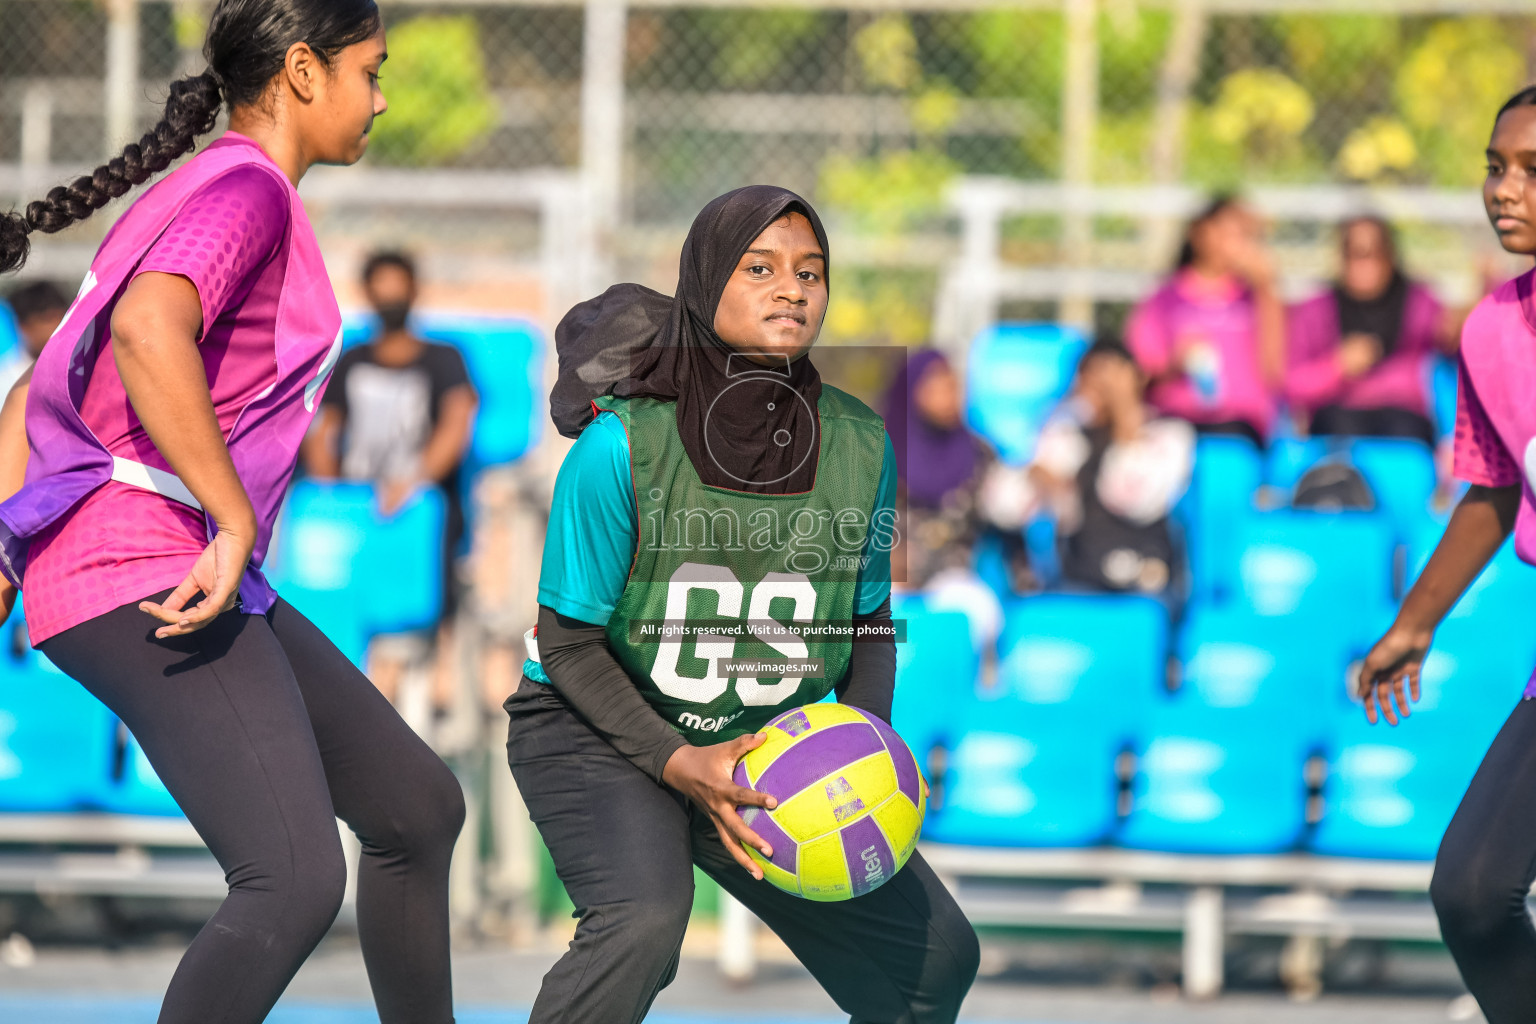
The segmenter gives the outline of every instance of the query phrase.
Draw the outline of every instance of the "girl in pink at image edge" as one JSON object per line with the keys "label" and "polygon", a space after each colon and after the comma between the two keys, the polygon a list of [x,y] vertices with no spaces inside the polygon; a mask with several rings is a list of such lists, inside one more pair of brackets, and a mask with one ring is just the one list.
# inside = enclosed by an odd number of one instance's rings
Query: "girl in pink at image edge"
{"label": "girl in pink at image edge", "polygon": [[335,820],[340,816],[361,839],[356,927],[383,1024],[449,1024],[452,1019],[447,901],[448,865],[465,807],[456,778],[344,655],[273,590],[259,570],[298,452],[340,350],[340,315],[313,232],[295,188],[310,165],[355,163],[364,153],[373,119],[386,110],[377,75],[386,56],[383,25],[374,0],[220,0],[210,13],[204,73],[173,82],[161,123],[105,166],[0,219],[0,274],[26,262],[31,233],[60,231],[165,169],[211,129],[226,102],[231,130],[139,197],[109,231],[65,320],[0,408],[0,546],[6,612],[22,586],[31,642],[128,725],[150,763],[226,873],[229,894],[182,958],[160,1008],[160,1024],[254,1024],[264,1019],[340,909],[347,871]]}
{"label": "girl in pink at image edge", "polygon": [[[1533,270],[1503,285],[1477,305],[1464,326],[1460,351],[1460,394],[1455,435],[1455,475],[1471,484],[1426,567],[1409,592],[1392,626],[1368,654],[1356,682],[1369,720],[1397,724],[1419,695],[1420,674],[1436,627],[1514,530],[1517,554],[1527,563],[1536,563],[1536,509],[1530,488],[1536,453],[1536,304],[1533,298]],[[1490,747],[1444,836],[1436,860],[1431,893],[1444,939],[1489,1024],[1525,1024],[1536,1019],[1536,933],[1525,904],[1536,869],[1536,681],[1532,680]],[[1536,256],[1536,89],[1516,93],[1497,114],[1487,153],[1484,205],[1501,244],[1508,252]]]}

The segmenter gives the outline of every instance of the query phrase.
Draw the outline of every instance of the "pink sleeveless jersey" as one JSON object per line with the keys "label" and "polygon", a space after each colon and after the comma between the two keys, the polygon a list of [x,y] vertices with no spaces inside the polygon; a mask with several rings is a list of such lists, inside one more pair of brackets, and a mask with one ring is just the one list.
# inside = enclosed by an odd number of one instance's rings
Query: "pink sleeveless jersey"
{"label": "pink sleeveless jersey", "polygon": [[26,411],[30,454],[26,487],[0,508],[0,536],[7,575],[22,577],[30,638],[34,644],[87,619],[179,584],[207,542],[212,527],[145,433],[126,396],[110,350],[110,318],[118,297],[137,273],[177,273],[195,285],[203,308],[203,336],[198,340],[218,421],[258,518],[257,546],[239,592],[245,612],[263,613],[276,597],[258,570],[302,440],[339,351],[340,319],[312,231],[292,185],[253,142],[231,132],[142,196],[110,231],[70,312],[38,362]]}

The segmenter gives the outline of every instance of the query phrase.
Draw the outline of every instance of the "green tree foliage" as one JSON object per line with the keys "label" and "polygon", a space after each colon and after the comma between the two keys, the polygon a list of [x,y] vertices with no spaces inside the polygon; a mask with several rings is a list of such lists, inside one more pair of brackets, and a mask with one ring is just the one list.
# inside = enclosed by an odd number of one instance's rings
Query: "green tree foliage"
{"label": "green tree foliage", "polygon": [[1436,22],[1403,61],[1397,76],[1395,92],[1401,115],[1418,144],[1421,167],[1431,182],[1443,185],[1474,185],[1482,178],[1483,154],[1496,109],[1525,82],[1525,58],[1504,24],[1494,18],[1456,18]]}
{"label": "green tree foliage", "polygon": [[392,164],[429,165],[450,163],[484,140],[497,124],[498,110],[487,80],[484,57],[475,20],[469,16],[421,16],[391,28],[389,35],[389,58],[381,78],[390,109],[375,123],[370,149],[375,159]]}
{"label": "green tree foliage", "polygon": [[804,54],[815,49],[815,41],[831,27],[825,14],[811,9],[761,9],[745,11],[729,7],[682,12],[690,19],[690,35],[708,44],[710,71],[720,86],[731,89],[783,88],[787,82],[806,71]]}

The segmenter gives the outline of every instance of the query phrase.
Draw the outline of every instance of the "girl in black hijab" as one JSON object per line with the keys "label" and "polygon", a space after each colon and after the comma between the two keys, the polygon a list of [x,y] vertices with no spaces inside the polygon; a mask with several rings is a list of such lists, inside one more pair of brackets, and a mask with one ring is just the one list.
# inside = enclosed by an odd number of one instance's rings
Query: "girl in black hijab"
{"label": "girl in black hijab", "polygon": [[[806,629],[803,644],[770,645],[743,627],[766,616],[787,624],[888,622],[896,463],[882,421],[859,401],[822,382],[809,356],[827,307],[830,254],[825,232],[809,203],[784,189],[754,185],[717,198],[701,212],[684,243],[675,298],[627,283],[572,309],[556,331],[561,373],[550,400],[560,432],[577,437],[556,481],[540,579],[538,626],[528,634],[523,682],[508,701],[510,769],[581,918],[575,940],[544,981],[530,1021],[639,1021],[673,976],[692,903],[695,864],[778,933],[845,1011],[858,1020],[952,1023],[978,967],[975,932],[919,854],[869,892],[851,878],[846,902],[812,902],[770,885],[744,845],[780,867],[796,850],[764,814],[748,829],[737,807],[774,807],[772,797],[734,785],[735,763],[764,739],[755,731],[782,712],[829,695],[888,722],[896,669],[894,642],[819,641]],[[725,660],[788,658],[820,660],[821,674],[785,667],[778,678],[745,678],[721,667]],[[662,641],[645,633],[646,622],[708,621],[717,635]]]}

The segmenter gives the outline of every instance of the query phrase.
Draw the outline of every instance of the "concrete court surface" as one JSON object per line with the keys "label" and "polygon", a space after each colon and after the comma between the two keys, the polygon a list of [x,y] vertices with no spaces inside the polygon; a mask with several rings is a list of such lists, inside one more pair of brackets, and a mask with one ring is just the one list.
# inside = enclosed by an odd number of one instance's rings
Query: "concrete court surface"
{"label": "concrete court surface", "polygon": [[[1327,994],[1306,1004],[1293,1002],[1277,991],[1235,991],[1209,1003],[1186,1003],[1170,988],[1044,984],[1005,973],[979,980],[966,1004],[962,1020],[995,1024],[1227,1024],[1428,1024],[1483,1020],[1465,998],[1457,999],[1453,976],[1446,985],[1443,965],[1408,966],[1410,976],[1426,969],[1435,979],[1426,991],[1389,995]],[[0,1022],[7,1024],[154,1024],[158,997],[173,972],[181,950],[173,945],[132,947],[114,952],[92,947],[43,947],[28,966],[0,966]],[[798,963],[764,963],[756,980],[744,989],[730,986],[707,957],[685,956],[677,981],[660,996],[648,1020],[654,1024],[831,1024],[846,1020]],[[556,951],[520,952],[485,945],[460,947],[454,956],[458,1024],[523,1024],[543,973],[558,955]],[[273,1024],[362,1024],[372,1021],[366,978],[354,939],[334,936],[307,963],[270,1019]]]}

